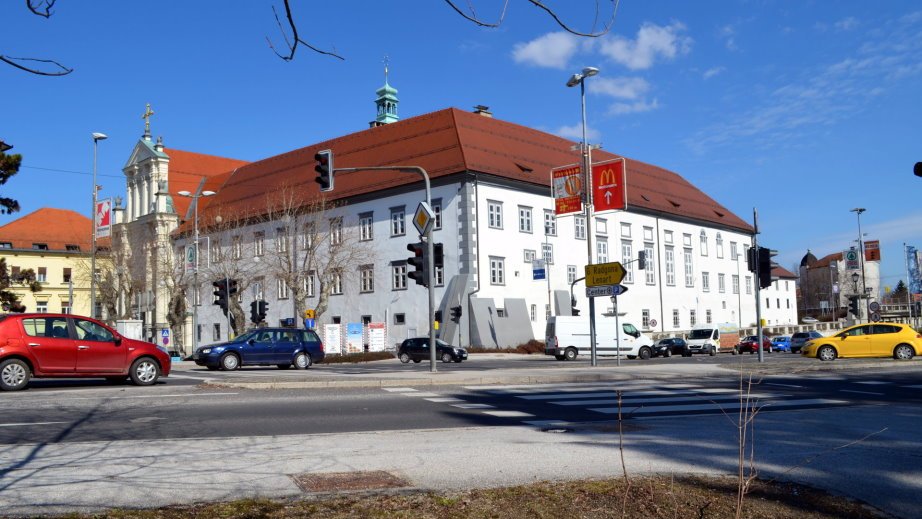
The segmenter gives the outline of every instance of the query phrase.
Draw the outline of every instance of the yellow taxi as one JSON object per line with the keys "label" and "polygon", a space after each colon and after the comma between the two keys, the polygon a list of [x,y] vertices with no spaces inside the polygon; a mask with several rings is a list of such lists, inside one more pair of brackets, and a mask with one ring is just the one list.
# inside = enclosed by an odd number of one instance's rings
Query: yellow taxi
{"label": "yellow taxi", "polygon": [[897,323],[869,323],[849,327],[832,336],[813,339],[802,348],[802,356],[815,357],[823,361],[831,361],[839,357],[892,357],[898,360],[910,360],[916,355],[922,355],[922,335],[908,325]]}

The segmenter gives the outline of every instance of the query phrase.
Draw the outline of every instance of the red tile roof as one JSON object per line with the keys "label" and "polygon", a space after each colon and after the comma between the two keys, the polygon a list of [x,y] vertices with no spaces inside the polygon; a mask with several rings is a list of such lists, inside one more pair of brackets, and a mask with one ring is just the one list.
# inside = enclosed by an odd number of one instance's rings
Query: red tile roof
{"label": "red tile roof", "polygon": [[50,208],[42,208],[0,227],[0,242],[11,242],[13,249],[32,249],[34,243],[47,244],[49,251],[66,251],[66,245],[78,245],[81,252],[88,253],[92,251],[92,220],[86,216],[70,210]]}
{"label": "red tile roof", "polygon": [[808,268],[822,268],[829,267],[833,261],[838,262],[843,260],[843,252],[836,252],[828,255],[808,265]]}
{"label": "red tile roof", "polygon": [[226,180],[233,170],[249,163],[244,161],[185,151],[164,148],[163,152],[170,156],[169,171],[169,184],[168,189],[172,197],[175,208],[180,218],[184,218],[191,204],[191,198],[179,196],[178,191],[188,191],[195,194],[203,177],[207,178],[204,190],[217,190]]}
{"label": "red tile roof", "polygon": [[[351,134],[238,167],[199,213],[200,220],[205,223],[218,212],[244,217],[257,215],[265,211],[267,194],[290,188],[299,199],[310,200],[319,197],[319,187],[314,181],[314,154],[321,149],[333,149],[335,168],[402,165],[423,167],[432,179],[460,173],[471,172],[529,183],[539,187],[550,188],[550,169],[579,162],[578,152],[572,150],[573,142],[538,130],[453,108],[449,108]],[[744,232],[752,232],[751,226],[677,174],[643,162],[627,159],[627,188],[629,209],[660,213],[702,221]],[[330,199],[338,200],[422,181],[417,174],[388,171],[337,172],[334,191],[328,193]],[[600,150],[593,153],[594,162],[611,159],[619,156]],[[173,166],[171,161],[171,192]],[[188,223],[180,230],[188,230]]]}
{"label": "red tile roof", "polygon": [[779,266],[772,269],[772,275],[779,278],[784,279],[796,279],[798,276],[795,274],[784,268]]}

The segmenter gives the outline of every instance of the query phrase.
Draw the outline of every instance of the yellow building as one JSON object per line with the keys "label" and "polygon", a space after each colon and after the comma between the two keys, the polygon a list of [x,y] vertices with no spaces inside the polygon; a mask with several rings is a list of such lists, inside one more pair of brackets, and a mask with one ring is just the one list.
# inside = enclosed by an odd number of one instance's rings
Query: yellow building
{"label": "yellow building", "polygon": [[18,295],[27,312],[57,312],[90,315],[89,278],[89,268],[92,245],[92,222],[90,218],[70,210],[43,208],[0,227],[0,257],[5,258],[10,275],[26,269],[33,269],[42,290],[33,293],[28,287],[14,285],[9,289]]}

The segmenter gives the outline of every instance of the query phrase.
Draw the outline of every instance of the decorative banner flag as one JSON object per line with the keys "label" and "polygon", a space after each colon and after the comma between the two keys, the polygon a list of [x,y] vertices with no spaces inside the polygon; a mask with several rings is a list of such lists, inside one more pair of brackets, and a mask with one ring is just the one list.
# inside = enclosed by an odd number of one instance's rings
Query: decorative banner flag
{"label": "decorative banner flag", "polygon": [[914,246],[906,246],[906,258],[908,274],[908,286],[909,290],[913,295],[922,294],[922,267],[922,262],[919,261],[922,260],[922,251],[918,251]]}
{"label": "decorative banner flag", "polygon": [[880,261],[881,258],[879,244],[879,240],[872,241],[865,241],[864,245],[865,256],[864,261]]}
{"label": "decorative banner flag", "polygon": [[552,194],[555,201],[555,211],[557,216],[573,213],[582,212],[583,180],[579,164],[555,168],[551,170],[551,178]]}
{"label": "decorative banner flag", "polygon": [[112,206],[111,199],[105,199],[97,202],[95,212],[96,238],[102,238],[109,237],[111,232],[112,218]]}

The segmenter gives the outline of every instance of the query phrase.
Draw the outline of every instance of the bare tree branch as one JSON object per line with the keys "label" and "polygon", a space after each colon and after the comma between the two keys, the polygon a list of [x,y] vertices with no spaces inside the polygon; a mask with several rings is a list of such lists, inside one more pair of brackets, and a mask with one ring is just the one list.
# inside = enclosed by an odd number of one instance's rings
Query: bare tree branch
{"label": "bare tree branch", "polygon": [[[4,62],[14,67],[33,74],[45,76],[63,76],[73,72],[73,68],[68,68],[54,60],[30,58],[22,58],[0,55],[0,61]],[[25,61],[31,61],[43,63],[49,63],[61,70],[55,71],[45,71],[20,64],[20,63]]]}
{"label": "bare tree branch", "polygon": [[508,6],[508,0],[503,1],[503,6],[498,19],[496,22],[485,22],[477,16],[469,2],[468,8],[471,14],[470,15],[463,11],[451,0],[445,0],[445,2],[461,16],[479,26],[495,28],[500,26],[503,22]]}
{"label": "bare tree branch", "polygon": [[272,7],[279,29],[283,36],[289,51],[287,55],[280,54],[267,36],[266,40],[270,47],[277,56],[286,61],[292,61],[299,44],[303,45],[320,54],[332,56],[341,60],[345,59],[334,52],[326,51],[320,49],[302,40],[298,34],[297,26],[292,15],[290,4],[290,0],[284,0],[283,3],[285,7],[288,24],[293,39],[289,42],[287,34],[283,28],[277,12],[274,5]]}
{"label": "bare tree branch", "polygon": [[[620,0],[596,0],[596,19],[592,26],[594,28],[587,32],[581,31],[576,29],[564,21],[556,11],[549,7],[542,0],[526,0],[531,4],[544,11],[563,29],[568,32],[578,36],[589,37],[599,37],[609,32],[614,23]],[[456,5],[454,0],[444,0],[448,5],[460,15],[464,18],[480,26],[493,28],[498,27],[503,23],[508,6],[508,0],[504,0],[503,7],[496,22],[487,22],[476,15],[472,6],[468,6],[469,14]],[[610,19],[599,29],[595,30],[601,10],[600,7],[603,1],[612,5]]]}
{"label": "bare tree branch", "polygon": [[56,0],[26,0],[27,7],[32,13],[49,19],[51,15],[51,10],[56,2]]}

